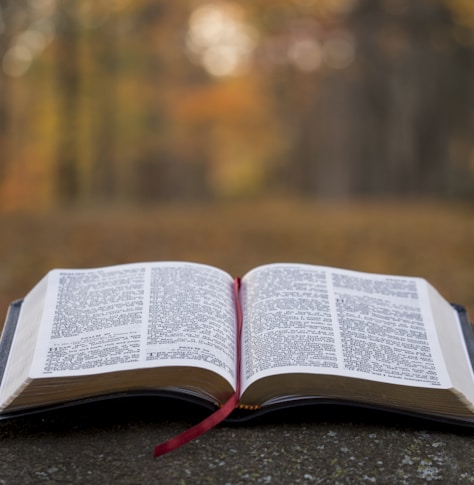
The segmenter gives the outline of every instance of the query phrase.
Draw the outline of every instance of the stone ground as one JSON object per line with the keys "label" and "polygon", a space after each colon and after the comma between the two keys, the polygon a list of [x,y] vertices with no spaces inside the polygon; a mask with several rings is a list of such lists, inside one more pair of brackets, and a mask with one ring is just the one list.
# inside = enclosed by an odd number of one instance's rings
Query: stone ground
{"label": "stone ground", "polygon": [[451,428],[389,414],[340,407],[332,411],[325,407],[314,407],[277,413],[245,425],[222,425],[170,454],[153,459],[154,445],[184,430],[202,417],[201,412],[184,404],[152,398],[141,398],[104,402],[0,422],[0,484],[57,483],[107,483],[130,484],[153,483],[215,483],[219,484],[272,483],[376,483],[407,484],[431,482],[450,483],[474,483],[474,431]]}

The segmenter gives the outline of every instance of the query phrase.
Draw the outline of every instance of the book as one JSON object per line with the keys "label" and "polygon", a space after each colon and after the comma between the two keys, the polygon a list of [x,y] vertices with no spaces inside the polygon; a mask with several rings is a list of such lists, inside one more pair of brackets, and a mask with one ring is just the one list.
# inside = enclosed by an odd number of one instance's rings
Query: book
{"label": "book", "polygon": [[0,419],[93,400],[128,395],[154,394],[190,400],[216,410],[226,408],[221,417],[237,421],[284,407],[323,402],[345,403],[389,410],[474,427],[474,337],[464,307],[448,303],[424,278],[374,274],[307,264],[276,263],[256,267],[239,279],[216,267],[191,262],[148,262],[89,269],[56,269],[49,272],[22,300],[11,303],[0,342]]}

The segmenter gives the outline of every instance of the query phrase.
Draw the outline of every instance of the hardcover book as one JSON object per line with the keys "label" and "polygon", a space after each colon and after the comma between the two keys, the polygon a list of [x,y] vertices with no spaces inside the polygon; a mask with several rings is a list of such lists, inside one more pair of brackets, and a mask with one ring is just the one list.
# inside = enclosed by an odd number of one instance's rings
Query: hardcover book
{"label": "hardcover book", "polygon": [[10,305],[0,344],[0,419],[109,396],[147,393],[189,399],[217,410],[227,407],[224,418],[239,420],[282,407],[321,402],[352,403],[474,426],[473,337],[464,307],[449,303],[423,278],[373,274],[313,265],[282,263],[259,266],[238,279],[215,267],[188,262],[149,262],[90,269],[56,269],[48,273],[23,299]]}

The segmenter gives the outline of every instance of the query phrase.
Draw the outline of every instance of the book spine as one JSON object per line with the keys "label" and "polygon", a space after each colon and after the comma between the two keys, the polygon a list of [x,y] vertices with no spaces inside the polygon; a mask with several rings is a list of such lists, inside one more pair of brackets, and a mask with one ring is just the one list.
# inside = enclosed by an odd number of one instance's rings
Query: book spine
{"label": "book spine", "polygon": [[16,328],[23,300],[19,300],[11,303],[7,314],[0,341],[0,383],[2,382],[9,354]]}

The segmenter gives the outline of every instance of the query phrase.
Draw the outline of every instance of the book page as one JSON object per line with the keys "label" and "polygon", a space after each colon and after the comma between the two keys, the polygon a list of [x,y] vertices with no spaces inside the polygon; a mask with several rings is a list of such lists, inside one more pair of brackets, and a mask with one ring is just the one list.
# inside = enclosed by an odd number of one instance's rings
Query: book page
{"label": "book page", "polygon": [[283,373],[314,373],[354,377],[385,382],[430,387],[448,387],[450,383],[436,335],[425,281],[421,279],[370,274],[309,265],[275,264],[260,267],[248,273],[242,280],[243,334],[242,386],[243,390],[259,378]]}
{"label": "book page", "polygon": [[235,346],[235,316],[231,277],[223,271],[209,266],[191,263],[158,263],[133,264],[87,270],[55,270],[50,273],[39,343],[35,355],[33,373],[34,377],[68,376],[163,366],[195,366],[215,371],[235,386],[236,351]]}

